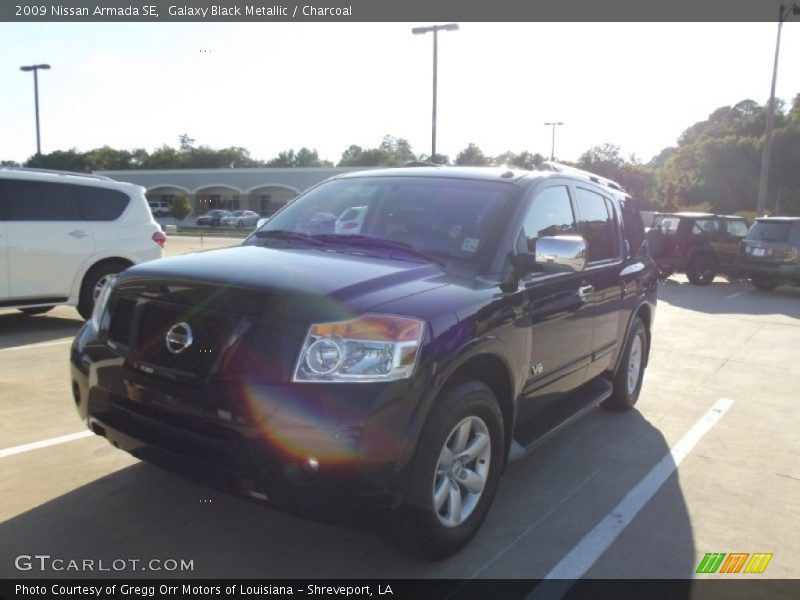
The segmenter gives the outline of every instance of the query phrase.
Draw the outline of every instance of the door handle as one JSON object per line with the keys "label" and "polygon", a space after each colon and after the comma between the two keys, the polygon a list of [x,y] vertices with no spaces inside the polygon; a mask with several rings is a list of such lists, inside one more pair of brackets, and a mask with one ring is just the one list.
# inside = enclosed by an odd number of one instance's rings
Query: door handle
{"label": "door handle", "polygon": [[578,294],[581,300],[585,302],[588,301],[590,296],[594,290],[593,286],[591,284],[587,285],[583,285],[578,288]]}
{"label": "door handle", "polygon": [[75,230],[71,232],[70,231],[69,235],[76,238],[83,238],[89,235],[89,234],[84,231],[80,230]]}

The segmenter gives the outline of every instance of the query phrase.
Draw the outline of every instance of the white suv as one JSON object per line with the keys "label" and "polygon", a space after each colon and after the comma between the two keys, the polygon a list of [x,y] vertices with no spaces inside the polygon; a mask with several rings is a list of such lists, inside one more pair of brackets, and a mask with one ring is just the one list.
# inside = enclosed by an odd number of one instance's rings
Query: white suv
{"label": "white suv", "polygon": [[13,168],[0,170],[0,307],[14,307],[29,315],[44,313],[57,305],[74,305],[85,320],[91,315],[95,300],[109,278],[133,264],[162,257],[166,237],[152,216],[142,187],[98,176],[64,172]]}

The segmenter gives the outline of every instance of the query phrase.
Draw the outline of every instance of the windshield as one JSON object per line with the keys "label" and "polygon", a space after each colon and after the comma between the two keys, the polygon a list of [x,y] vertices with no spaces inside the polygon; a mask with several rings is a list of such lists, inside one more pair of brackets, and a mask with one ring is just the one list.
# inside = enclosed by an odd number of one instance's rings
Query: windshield
{"label": "windshield", "polygon": [[748,240],[758,240],[770,242],[788,242],[792,226],[792,222],[785,222],[775,221],[771,222],[758,220],[753,225],[748,232],[747,237]]}
{"label": "windshield", "polygon": [[[248,239],[246,243],[280,244],[305,237],[337,249],[344,247],[359,253],[388,253],[407,247],[419,256],[433,256],[446,259],[477,260],[486,247],[502,212],[515,188],[508,183],[436,177],[400,177],[369,177],[335,180],[322,184],[296,200],[272,218]],[[278,236],[267,232],[282,232]]]}

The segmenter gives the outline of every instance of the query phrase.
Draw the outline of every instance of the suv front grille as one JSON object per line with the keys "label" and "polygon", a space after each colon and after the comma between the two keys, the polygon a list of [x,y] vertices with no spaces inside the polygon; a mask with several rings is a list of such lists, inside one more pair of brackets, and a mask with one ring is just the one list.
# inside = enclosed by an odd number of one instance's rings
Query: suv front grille
{"label": "suv front grille", "polygon": [[[123,347],[132,363],[149,372],[155,367],[155,371],[166,370],[172,374],[197,380],[206,380],[223,352],[235,341],[242,317],[225,313],[175,305],[153,300],[136,300],[120,296],[110,307],[111,317],[108,329],[108,339]],[[191,329],[192,343],[179,353],[170,352],[166,342],[168,332],[178,323],[186,323]]]}

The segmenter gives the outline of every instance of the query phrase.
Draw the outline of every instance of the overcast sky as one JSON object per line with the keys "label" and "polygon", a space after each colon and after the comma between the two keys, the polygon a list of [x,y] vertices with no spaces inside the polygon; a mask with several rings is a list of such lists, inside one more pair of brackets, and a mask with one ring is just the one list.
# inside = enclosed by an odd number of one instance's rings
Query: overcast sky
{"label": "overcast sky", "polygon": [[[321,157],[336,162],[350,143],[375,148],[385,134],[408,139],[416,153],[430,153],[432,66],[432,35],[412,36],[413,23],[240,23],[132,23],[64,24],[0,23],[0,159],[23,161],[35,152],[32,74],[18,71],[22,64],[49,63],[53,70],[40,73],[40,109],[43,153],[70,148],[86,150],[104,145],[127,149],[142,147],[150,151],[163,144],[177,146],[179,134],[188,133],[198,143],[214,147],[243,146],[256,158],[268,160],[287,148],[316,147]],[[551,139],[545,121],[564,121],[556,133],[556,157],[572,161],[591,146],[609,142],[644,161],[674,143],[683,130],[718,108],[749,98],[763,104],[768,100],[777,26],[773,23],[670,24],[532,23],[460,23],[461,31],[439,33],[439,109],[437,151],[453,157],[471,141],[489,155],[525,149],[549,155]],[[784,25],[777,95],[788,103],[800,90],[800,23],[788,22]]]}

